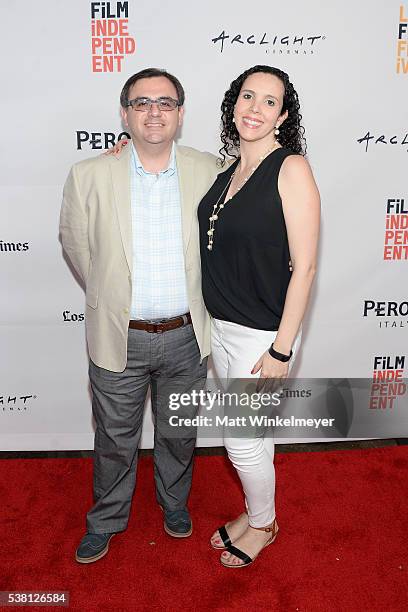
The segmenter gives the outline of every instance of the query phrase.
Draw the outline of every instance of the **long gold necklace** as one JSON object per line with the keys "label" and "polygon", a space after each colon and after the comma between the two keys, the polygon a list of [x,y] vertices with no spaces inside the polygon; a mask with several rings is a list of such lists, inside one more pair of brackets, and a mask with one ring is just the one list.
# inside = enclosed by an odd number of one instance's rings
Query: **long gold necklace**
{"label": "long gold necklace", "polygon": [[221,193],[216,203],[214,204],[212,212],[209,218],[209,228],[207,232],[208,240],[207,249],[211,251],[213,247],[215,228],[215,224],[221,211],[224,207],[226,203],[230,201],[235,196],[251,177],[255,171],[266,157],[276,149],[279,145],[279,143],[275,142],[274,146],[266,151],[264,155],[260,157],[255,166],[252,167],[249,173],[238,187],[233,195],[223,202],[222,203],[223,196],[227,193],[229,188],[236,173],[239,163]]}

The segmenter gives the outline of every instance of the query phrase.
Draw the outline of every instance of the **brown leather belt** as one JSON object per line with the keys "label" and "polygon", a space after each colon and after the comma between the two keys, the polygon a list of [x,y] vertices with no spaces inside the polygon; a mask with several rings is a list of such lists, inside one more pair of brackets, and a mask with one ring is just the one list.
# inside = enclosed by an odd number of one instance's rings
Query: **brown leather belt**
{"label": "brown leather belt", "polygon": [[155,323],[150,323],[145,321],[133,320],[129,320],[129,328],[145,331],[151,333],[161,333],[167,331],[176,329],[192,323],[192,321],[190,313],[183,314],[184,315],[166,320],[166,321]]}

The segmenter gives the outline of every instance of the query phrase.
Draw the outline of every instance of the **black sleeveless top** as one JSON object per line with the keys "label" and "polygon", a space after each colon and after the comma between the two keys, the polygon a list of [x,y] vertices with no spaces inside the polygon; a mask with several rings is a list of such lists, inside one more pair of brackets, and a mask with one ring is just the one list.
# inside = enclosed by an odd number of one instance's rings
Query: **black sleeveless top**
{"label": "black sleeveless top", "polygon": [[278,177],[281,166],[286,157],[293,154],[289,149],[278,148],[264,159],[249,179],[218,214],[213,237],[213,247],[211,251],[207,249],[208,241],[209,218],[215,204],[222,194],[238,164],[238,159],[224,172],[218,175],[216,181],[201,201],[198,210],[202,274],[202,285],[204,301],[209,312],[214,318],[229,321],[257,329],[276,331],[280,325],[288,285],[291,277],[289,248],[281,198],[278,191]]}

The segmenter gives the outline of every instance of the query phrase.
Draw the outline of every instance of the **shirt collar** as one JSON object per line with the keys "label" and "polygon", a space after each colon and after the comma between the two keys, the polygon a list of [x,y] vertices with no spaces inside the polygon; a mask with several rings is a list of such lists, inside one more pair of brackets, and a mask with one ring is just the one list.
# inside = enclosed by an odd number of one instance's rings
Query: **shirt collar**
{"label": "shirt collar", "polygon": [[[175,144],[173,143],[171,151],[167,168],[159,172],[160,177],[162,175],[172,176],[176,171],[176,163],[175,148]],[[137,174],[142,175],[156,175],[157,173],[153,173],[149,172],[144,169],[136,150],[136,149],[132,141],[132,147],[133,161]]]}

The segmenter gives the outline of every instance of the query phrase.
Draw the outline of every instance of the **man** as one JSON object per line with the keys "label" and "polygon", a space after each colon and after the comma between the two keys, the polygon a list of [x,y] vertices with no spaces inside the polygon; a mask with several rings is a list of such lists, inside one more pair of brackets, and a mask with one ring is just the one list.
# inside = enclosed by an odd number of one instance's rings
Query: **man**
{"label": "man", "polygon": [[[60,226],[63,247],[86,287],[86,330],[90,360],[89,373],[93,397],[92,408],[96,424],[94,464],[94,505],[87,515],[87,532],[75,553],[79,563],[92,563],[106,554],[112,535],[126,529],[136,477],[137,452],[140,439],[145,398],[149,387],[155,424],[154,467],[157,499],[163,510],[165,532],[175,537],[188,537],[192,531],[192,523],[186,506],[191,484],[193,455],[196,436],[195,428],[185,427],[168,437],[169,395],[201,389],[205,381],[209,343],[209,322],[201,294],[201,279],[196,208],[202,196],[213,182],[217,172],[214,156],[174,144],[174,139],[183,119],[184,90],[178,80],[165,70],[144,69],[127,80],[121,94],[121,116],[133,139],[119,154],[88,159],[74,165],[65,184]],[[198,408],[189,405],[178,410],[178,416],[194,417]]]}

